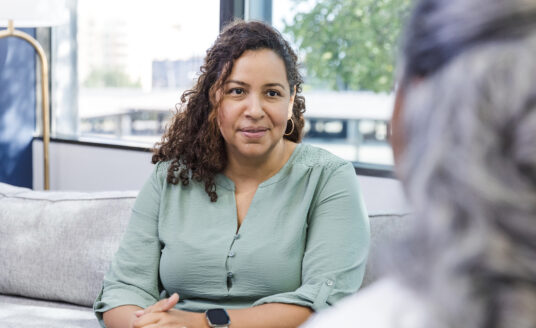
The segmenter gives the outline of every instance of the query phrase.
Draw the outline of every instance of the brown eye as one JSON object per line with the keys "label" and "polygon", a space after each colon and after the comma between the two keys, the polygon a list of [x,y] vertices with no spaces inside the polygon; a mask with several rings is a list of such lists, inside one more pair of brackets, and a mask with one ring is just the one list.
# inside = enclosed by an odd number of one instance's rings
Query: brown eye
{"label": "brown eye", "polygon": [[228,94],[238,95],[242,95],[244,92],[244,90],[240,88],[233,88],[227,91]]}
{"label": "brown eye", "polygon": [[278,91],[274,90],[269,90],[267,93],[268,96],[273,97],[279,96],[281,95]]}

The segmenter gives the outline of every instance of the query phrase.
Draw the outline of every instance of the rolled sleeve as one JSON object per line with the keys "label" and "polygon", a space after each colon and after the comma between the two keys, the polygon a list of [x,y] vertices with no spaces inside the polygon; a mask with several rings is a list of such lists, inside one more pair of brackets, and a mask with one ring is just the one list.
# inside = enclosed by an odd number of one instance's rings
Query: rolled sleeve
{"label": "rolled sleeve", "polygon": [[281,303],[298,305],[310,308],[315,311],[317,311],[329,305],[328,300],[334,289],[334,281],[327,278],[324,282],[310,283],[303,285],[295,291],[293,292],[282,293],[269,296],[256,301],[253,305],[254,306],[270,303]]}
{"label": "rolled sleeve", "polygon": [[135,305],[145,308],[158,301],[160,292],[158,271],[161,251],[161,247],[158,235],[158,217],[160,198],[160,192],[162,188],[162,181],[158,174],[162,169],[159,164],[155,168],[152,175],[142,188],[136,200],[128,226],[117,251],[112,261],[110,269],[104,278],[103,286],[93,306],[94,311],[100,323],[104,327],[101,314],[113,308],[125,305]]}
{"label": "rolled sleeve", "polygon": [[320,192],[309,215],[306,246],[302,264],[302,284],[296,291],[278,294],[263,298],[255,302],[253,306],[269,303],[284,303],[305,306],[317,311],[334,304],[341,299],[356,292],[362,283],[368,254],[370,239],[370,229],[368,217],[353,166],[349,162],[335,170],[329,177]]}

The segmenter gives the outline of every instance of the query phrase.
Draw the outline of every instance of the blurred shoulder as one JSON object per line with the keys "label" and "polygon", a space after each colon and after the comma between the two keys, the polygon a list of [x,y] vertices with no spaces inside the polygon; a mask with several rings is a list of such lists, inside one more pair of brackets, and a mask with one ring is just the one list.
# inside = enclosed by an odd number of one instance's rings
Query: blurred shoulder
{"label": "blurred shoulder", "polygon": [[357,293],[343,300],[333,307],[316,314],[301,328],[339,327],[355,327],[359,326],[381,328],[390,328],[395,326],[401,328],[414,328],[425,327],[427,320],[427,313],[425,303],[415,294],[397,280],[392,278],[385,278],[361,290]]}

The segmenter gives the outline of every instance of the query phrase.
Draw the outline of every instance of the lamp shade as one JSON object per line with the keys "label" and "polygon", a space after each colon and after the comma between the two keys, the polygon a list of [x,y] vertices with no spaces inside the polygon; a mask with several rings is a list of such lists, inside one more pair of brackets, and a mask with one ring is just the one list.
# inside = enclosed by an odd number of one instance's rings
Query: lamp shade
{"label": "lamp shade", "polygon": [[0,0],[0,26],[8,26],[8,21],[13,20],[15,27],[38,27],[58,25],[65,23],[68,18],[68,11],[66,5],[66,0]]}

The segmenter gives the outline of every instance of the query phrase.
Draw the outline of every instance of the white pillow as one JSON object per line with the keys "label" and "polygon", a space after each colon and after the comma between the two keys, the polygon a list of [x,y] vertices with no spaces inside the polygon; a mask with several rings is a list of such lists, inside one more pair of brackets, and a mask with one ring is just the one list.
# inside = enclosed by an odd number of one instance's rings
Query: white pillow
{"label": "white pillow", "polygon": [[81,193],[77,192],[35,191],[0,183],[0,294],[17,295],[41,299],[62,301],[91,307],[101,287],[103,277],[117,248],[128,223],[137,191]]}

